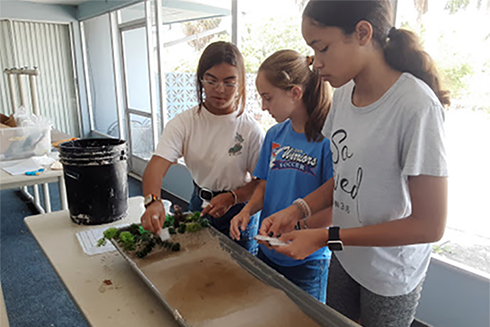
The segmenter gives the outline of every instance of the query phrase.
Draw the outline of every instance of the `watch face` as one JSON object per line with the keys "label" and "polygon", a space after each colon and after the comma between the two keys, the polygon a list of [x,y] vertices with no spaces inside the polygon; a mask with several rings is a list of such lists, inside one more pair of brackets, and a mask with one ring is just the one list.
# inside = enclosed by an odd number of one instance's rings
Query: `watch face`
{"label": "watch face", "polygon": [[151,195],[147,195],[144,199],[144,205],[147,205],[153,201],[153,196]]}

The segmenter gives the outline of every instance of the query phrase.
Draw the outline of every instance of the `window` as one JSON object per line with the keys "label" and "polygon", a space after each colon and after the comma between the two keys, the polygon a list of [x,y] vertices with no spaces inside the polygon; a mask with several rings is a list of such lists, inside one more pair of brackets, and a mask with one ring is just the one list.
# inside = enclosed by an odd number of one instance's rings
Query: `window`
{"label": "window", "polygon": [[[246,70],[247,96],[246,111],[252,115],[266,130],[276,123],[274,119],[268,113],[261,110],[261,101],[257,93],[255,86],[256,73],[261,63],[270,55],[278,50],[287,48],[294,49],[306,55],[311,53],[301,35],[301,13],[305,0],[282,0],[280,1],[262,1],[259,6],[257,1],[240,1],[239,34],[239,49],[244,57]],[[205,45],[218,40],[231,41],[231,17],[227,17],[217,18],[167,25],[165,33],[170,42],[166,40],[165,53],[167,96],[167,118],[171,119],[179,112],[188,108],[197,103],[195,96],[195,74],[199,58]],[[185,36],[193,40],[185,42],[177,42]],[[200,34],[205,36],[199,38]],[[281,10],[276,9],[280,6]]]}
{"label": "window", "polygon": [[444,238],[433,247],[433,252],[484,272],[490,273],[490,214],[487,207],[490,181],[490,150],[490,27],[488,23],[490,16],[490,0],[417,0],[415,1],[398,1],[398,10],[397,25],[413,30],[421,36],[425,48],[435,61],[447,88],[451,91],[452,105],[446,112],[445,128],[447,157],[449,168],[449,201],[447,226]]}
{"label": "window", "polygon": [[259,6],[256,1],[240,1],[243,16],[239,18],[241,37],[239,45],[241,51],[244,57],[247,73],[247,111],[252,114],[266,131],[277,122],[269,114],[261,109],[262,103],[255,86],[256,73],[260,65],[264,60],[275,52],[282,49],[293,49],[305,55],[311,55],[312,51],[306,44],[301,35],[301,17],[303,7],[307,1],[305,0],[277,0],[273,1],[262,1]]}
{"label": "window", "polygon": [[197,105],[196,87],[195,76],[199,59],[203,51],[207,45],[218,40],[231,41],[231,17],[218,17],[207,19],[193,20],[185,22],[169,24],[164,25],[164,36],[165,34],[163,61],[165,75],[166,93],[166,115],[167,121],[172,119],[175,115],[196,105]]}

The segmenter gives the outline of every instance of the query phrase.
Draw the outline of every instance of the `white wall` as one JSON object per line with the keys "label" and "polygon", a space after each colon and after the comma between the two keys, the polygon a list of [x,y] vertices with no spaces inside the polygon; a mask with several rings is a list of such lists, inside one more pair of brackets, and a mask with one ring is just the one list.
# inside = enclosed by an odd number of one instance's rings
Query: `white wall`
{"label": "white wall", "polygon": [[436,255],[435,254],[431,260],[428,273],[425,281],[419,306],[416,314],[417,318],[436,327],[490,327],[490,280],[487,276],[468,270],[470,269]]}
{"label": "white wall", "polygon": [[85,96],[86,92],[83,76],[83,66],[81,46],[79,24],[76,18],[77,14],[76,8],[72,6],[51,5],[47,4],[40,4],[15,0],[9,1],[0,1],[0,19],[25,20],[39,22],[43,22],[70,23],[72,29],[74,46],[75,60],[75,72],[78,79],[78,86],[79,102],[82,118],[81,124],[82,126],[82,136],[89,131],[88,111]]}
{"label": "white wall", "polygon": [[78,20],[82,20],[95,17],[101,14],[116,10],[132,4],[140,2],[145,0],[112,0],[108,1],[98,0],[94,0],[83,3],[78,6],[77,17]]}
{"label": "white wall", "polygon": [[[88,71],[90,88],[91,102],[93,110],[95,130],[103,133],[108,134],[108,128],[111,124],[116,123],[118,118],[117,111],[113,63],[112,48],[110,33],[110,24],[108,15],[104,15],[83,22],[85,35],[87,71]],[[118,137],[119,133],[113,136]]]}
{"label": "white wall", "polygon": [[171,166],[168,172],[163,181],[162,187],[167,191],[179,197],[184,200],[189,202],[194,188],[193,185],[193,180],[191,176],[189,171],[186,166],[179,164]]}
{"label": "white wall", "polygon": [[76,17],[77,11],[75,7],[71,6],[66,6],[42,4],[28,2],[16,0],[12,0],[10,1],[0,1],[0,18],[23,19],[27,20],[40,21],[63,22],[68,22],[77,21]]}

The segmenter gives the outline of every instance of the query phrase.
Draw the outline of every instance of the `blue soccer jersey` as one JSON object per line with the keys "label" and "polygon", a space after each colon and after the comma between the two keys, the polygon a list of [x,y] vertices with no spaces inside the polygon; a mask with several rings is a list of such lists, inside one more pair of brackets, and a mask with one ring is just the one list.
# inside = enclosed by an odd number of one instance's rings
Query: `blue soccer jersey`
{"label": "blue soccer jersey", "polygon": [[[305,134],[295,132],[290,121],[288,120],[274,126],[267,132],[254,173],[256,177],[267,181],[260,223],[269,216],[291,205],[295,199],[304,197],[318,188],[333,176],[332,154],[329,140],[325,138],[320,142],[308,142]],[[325,247],[317,251],[303,260],[296,260],[260,245],[260,249],[269,259],[279,265],[286,266],[295,266],[311,260],[330,258],[330,251]]]}

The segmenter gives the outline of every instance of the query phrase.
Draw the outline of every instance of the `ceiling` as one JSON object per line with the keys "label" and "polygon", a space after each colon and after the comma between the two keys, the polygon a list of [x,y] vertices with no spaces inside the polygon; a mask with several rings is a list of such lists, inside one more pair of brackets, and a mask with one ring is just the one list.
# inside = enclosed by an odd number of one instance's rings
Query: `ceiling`
{"label": "ceiling", "polygon": [[39,3],[50,4],[67,5],[71,5],[76,6],[86,2],[88,2],[91,0],[22,0],[25,1]]}
{"label": "ceiling", "polygon": [[[229,0],[163,0],[163,20],[164,24],[183,21],[230,15],[231,11]],[[78,19],[81,20],[96,16],[118,8],[110,5],[114,3],[123,3],[139,2],[135,0],[46,0],[16,0],[21,1],[43,4],[58,5],[65,5],[78,6]],[[128,7],[128,10],[134,9],[141,10],[141,8],[136,9],[134,7]]]}

